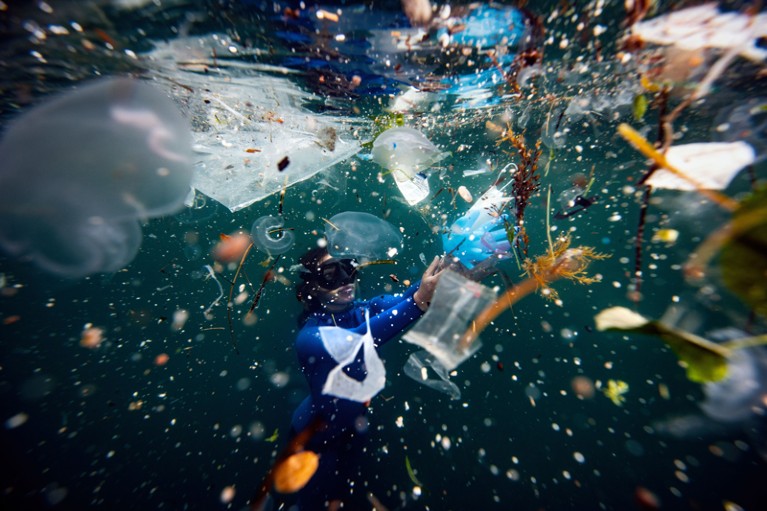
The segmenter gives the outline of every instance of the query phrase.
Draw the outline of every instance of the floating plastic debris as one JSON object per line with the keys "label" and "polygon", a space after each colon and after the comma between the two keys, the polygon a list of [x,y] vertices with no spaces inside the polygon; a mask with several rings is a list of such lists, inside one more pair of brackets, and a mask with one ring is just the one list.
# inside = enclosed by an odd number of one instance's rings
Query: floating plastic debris
{"label": "floating plastic debris", "polygon": [[662,45],[672,45],[684,50],[697,50],[705,48],[728,49],[739,48],[742,55],[754,61],[761,61],[767,58],[767,50],[757,45],[758,38],[767,36],[767,13],[762,13],[752,16],[734,12],[722,13],[718,9],[714,2],[687,8],[634,24],[631,30],[633,35],[644,41]]}
{"label": "floating plastic debris", "polygon": [[[180,38],[168,44],[158,42],[156,49],[147,56],[171,82],[183,85],[169,90],[185,108],[193,126],[196,157],[193,187],[224,205],[233,212],[244,208],[284,188],[296,184],[350,157],[360,150],[360,142],[349,135],[349,127],[363,124],[343,117],[328,117],[310,111],[305,105],[318,98],[281,77],[266,75],[264,71],[294,72],[287,68],[215,58],[228,38],[220,33],[197,38]],[[234,76],[235,72],[241,75],[244,70],[252,72],[253,76]],[[245,53],[241,47],[237,53],[241,58]]]}
{"label": "floating plastic debris", "polygon": [[496,298],[496,293],[487,287],[463,277],[451,270],[445,270],[440,279],[430,306],[426,313],[402,338],[408,342],[419,345],[435,357],[436,361],[447,371],[452,370],[478,350],[480,346],[478,338],[468,349],[462,349],[459,345],[462,336],[476,314],[480,312]]}
{"label": "floating plastic debris", "polygon": [[[670,147],[665,156],[667,161],[677,169],[683,172],[704,189],[719,190],[726,188],[738,172],[755,161],[756,155],[752,147],[744,142],[709,142],[677,145]],[[653,173],[646,183],[655,188],[693,191],[697,189],[690,181],[680,178],[667,170],[660,168]]]}
{"label": "floating plastic debris", "polygon": [[[439,361],[426,350],[421,350],[410,355],[404,367],[404,373],[411,378],[421,384],[448,395],[454,400],[460,399],[461,395],[460,389],[449,378],[449,373]],[[431,377],[431,371],[437,374],[437,378]]]}
{"label": "floating plastic debris", "polygon": [[443,248],[447,254],[460,260],[469,270],[476,264],[494,255],[507,254],[511,248],[504,222],[505,218],[500,212],[511,198],[503,195],[501,190],[492,186],[488,191],[479,198],[466,213],[452,224],[448,233],[442,234]]}

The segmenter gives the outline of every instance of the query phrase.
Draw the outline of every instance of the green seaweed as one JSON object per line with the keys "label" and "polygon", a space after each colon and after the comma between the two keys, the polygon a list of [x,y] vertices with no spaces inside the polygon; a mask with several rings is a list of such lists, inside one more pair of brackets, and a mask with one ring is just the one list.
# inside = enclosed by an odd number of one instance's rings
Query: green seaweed
{"label": "green seaweed", "polygon": [[633,104],[633,114],[634,118],[638,121],[642,119],[647,111],[648,105],[648,100],[643,94],[639,94],[634,97]]}
{"label": "green seaweed", "polygon": [[418,486],[423,487],[423,485],[417,478],[413,469],[410,461],[407,455],[406,455],[405,459],[405,463],[407,472],[410,479],[414,484]]}
{"label": "green seaweed", "polygon": [[264,440],[267,442],[274,443],[279,437],[279,429],[277,428],[276,427],[272,435]]}

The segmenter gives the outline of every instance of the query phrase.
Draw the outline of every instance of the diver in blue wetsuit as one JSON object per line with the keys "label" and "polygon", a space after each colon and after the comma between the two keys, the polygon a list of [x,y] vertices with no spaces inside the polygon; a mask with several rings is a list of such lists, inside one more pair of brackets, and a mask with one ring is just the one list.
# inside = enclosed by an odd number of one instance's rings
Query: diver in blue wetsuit
{"label": "diver in blue wetsuit", "polygon": [[[310,394],[299,406],[292,416],[291,437],[320,423],[304,448],[320,454],[320,466],[308,484],[298,494],[299,509],[304,510],[333,508],[342,502],[348,508],[355,509],[351,501],[365,496],[359,472],[359,457],[363,454],[367,425],[366,413],[368,404],[324,394],[323,389],[330,373],[338,364],[323,344],[320,328],[336,326],[360,335],[367,333],[366,310],[369,317],[369,327],[376,350],[395,337],[422,315],[428,307],[441,274],[439,258],[435,258],[420,281],[411,286],[401,295],[380,295],[369,300],[355,300],[357,265],[353,259],[333,259],[323,247],[310,251],[301,258],[303,283],[298,286],[297,295],[305,309],[300,321],[303,325],[296,339],[295,346],[301,370],[309,383]],[[359,349],[353,362],[343,368],[346,374],[356,380],[363,380],[367,373],[363,351]]]}

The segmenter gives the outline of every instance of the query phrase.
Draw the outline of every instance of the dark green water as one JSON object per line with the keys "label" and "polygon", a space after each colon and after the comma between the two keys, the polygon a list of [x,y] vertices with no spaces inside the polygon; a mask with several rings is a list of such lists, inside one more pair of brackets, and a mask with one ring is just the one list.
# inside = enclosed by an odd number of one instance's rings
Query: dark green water
{"label": "dark green water", "polygon": [[[370,406],[371,432],[364,469],[369,491],[390,509],[468,510],[473,509],[640,509],[634,494],[639,486],[657,495],[661,509],[724,509],[725,500],[755,511],[764,502],[767,467],[756,450],[764,447],[764,417],[728,428],[716,425],[695,430],[681,437],[663,432],[671,418],[701,414],[702,386],[688,381],[674,354],[656,338],[596,332],[593,318],[598,311],[617,305],[633,308],[648,318],[660,318],[673,304],[698,318],[694,331],[700,335],[725,325],[764,334],[764,322],[722,285],[716,262],[702,285],[686,282],[680,268],[694,248],[729,215],[693,192],[655,191],[646,216],[641,302],[630,301],[641,193],[634,187],[646,164],[616,133],[618,121],[629,122],[651,135],[658,121],[655,109],[641,122],[633,121],[630,107],[600,113],[572,124],[566,145],[558,150],[525,214],[531,257],[546,251],[546,189],[552,186],[553,199],[594,168],[596,204],[567,220],[551,220],[556,234],[570,230],[574,245],[590,246],[611,257],[591,264],[588,272],[601,280],[589,286],[557,281],[561,306],[536,294],[523,299],[484,331],[482,349],[459,367],[453,380],[463,391],[456,402],[407,378],[401,369],[414,347],[402,341],[391,343],[383,352],[388,385]],[[292,349],[301,308],[291,287],[275,281],[267,285],[252,326],[244,322],[249,300],[232,308],[235,349],[229,331],[225,299],[204,316],[219,291],[204,269],[220,234],[249,228],[256,218],[278,212],[277,194],[233,214],[210,199],[204,206],[144,223],[141,251],[129,266],[116,273],[67,282],[5,257],[0,262],[5,284],[0,300],[0,391],[3,421],[23,414],[24,424],[0,428],[3,453],[0,499],[4,509],[243,509],[284,443],[292,412],[308,391]],[[292,283],[299,278],[289,267],[320,238],[325,219],[348,209],[381,215],[403,232],[405,243],[395,265],[365,268],[359,285],[362,297],[405,289],[388,276],[416,280],[424,270],[419,255],[430,259],[443,250],[431,227],[449,224],[469,206],[445,192],[420,211],[402,202],[391,178],[377,179],[380,167],[361,157],[355,157],[287,190],[284,202],[285,224],[294,229],[296,244],[277,265]],[[549,92],[560,99],[549,102],[508,99],[484,109],[405,115],[405,123],[420,128],[437,146],[452,153],[440,175],[432,177],[432,191],[466,185],[477,197],[494,182],[491,174],[463,178],[462,172],[488,157],[501,166],[517,157],[509,146],[497,146],[491,123],[524,131],[531,146],[548,111],[559,113],[571,95],[599,94],[624,88],[633,74],[607,62],[596,64],[591,49],[550,45],[544,63],[551,67]],[[271,41],[270,17],[255,8],[211,3],[170,4],[122,14],[110,6],[50,3],[66,19],[88,18],[88,31],[103,23],[138,53],[149,50],[151,39],[173,38],[173,28],[191,19],[191,33],[237,32],[281,54],[285,46]],[[17,71],[4,77],[3,117],[13,118],[32,99],[93,76],[135,70],[135,64],[106,50],[68,52],[53,38],[47,43],[53,57],[31,69],[18,69],[29,57],[23,22],[46,18],[38,7],[9,5],[2,13],[7,42],[3,65]],[[764,83],[745,79],[753,69],[739,61],[713,97],[684,117],[685,141],[708,140],[715,115],[734,101],[759,95]],[[609,379],[629,384],[624,405],[616,406],[598,388],[590,398],[578,399],[571,384],[578,376],[606,386]],[[346,115],[356,103],[365,123],[382,112],[377,98],[335,99]],[[750,190],[750,176],[764,179],[763,162],[738,176],[724,193],[737,198]],[[88,322],[105,330],[105,341],[94,351],[79,346],[82,329]],[[265,271],[263,255],[254,251],[242,269],[257,286]],[[612,53],[622,11],[615,7],[604,49]],[[680,231],[677,243],[651,242],[652,233],[662,227]],[[551,21],[550,35],[577,34],[572,22]],[[596,69],[594,76],[573,74],[580,53]],[[522,272],[511,259],[500,266],[513,283],[523,279]],[[182,309],[190,314],[182,329],[172,329],[173,314]],[[405,468],[407,456],[422,486],[418,496]],[[218,274],[226,294],[235,271],[232,266]],[[230,485],[237,491],[231,503],[221,503],[221,492]],[[483,283],[504,290],[506,282],[497,274]],[[528,6],[545,19],[555,5]],[[154,362],[160,353],[170,356],[165,366]],[[574,83],[566,86],[555,80],[558,73]],[[290,79],[306,88],[301,74]],[[391,11],[398,4],[373,7]],[[322,186],[324,178],[339,189]]]}

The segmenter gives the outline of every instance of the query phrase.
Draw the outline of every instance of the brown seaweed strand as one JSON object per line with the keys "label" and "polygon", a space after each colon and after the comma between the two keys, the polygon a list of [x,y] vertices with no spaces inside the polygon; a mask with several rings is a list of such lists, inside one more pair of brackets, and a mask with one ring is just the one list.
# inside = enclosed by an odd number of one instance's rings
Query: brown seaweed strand
{"label": "brown seaweed strand", "polygon": [[536,143],[534,149],[527,148],[523,134],[514,134],[509,125],[498,141],[498,145],[504,142],[509,142],[519,155],[520,160],[517,166],[517,170],[513,175],[512,186],[514,197],[516,226],[519,230],[516,242],[518,249],[521,241],[523,245],[523,253],[526,258],[528,251],[529,239],[524,226],[524,214],[530,199],[540,188],[540,177],[537,172],[538,160],[541,154],[540,139]]}
{"label": "brown seaweed strand", "polygon": [[632,298],[635,303],[639,301],[642,282],[642,252],[647,211],[649,206],[649,202],[652,191],[652,187],[647,184],[644,188],[639,214],[638,226],[634,245],[635,257],[634,271],[632,277],[635,293],[632,294]]}

